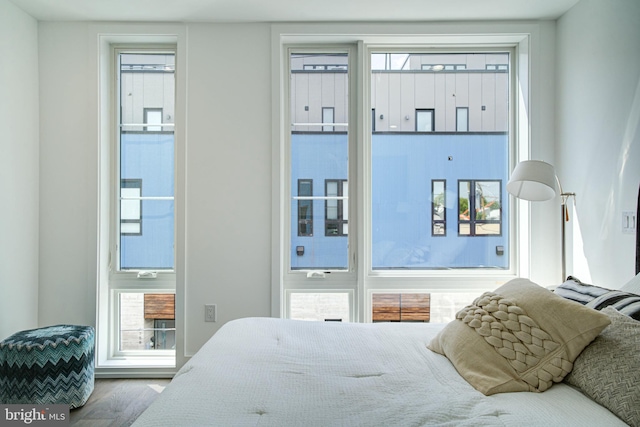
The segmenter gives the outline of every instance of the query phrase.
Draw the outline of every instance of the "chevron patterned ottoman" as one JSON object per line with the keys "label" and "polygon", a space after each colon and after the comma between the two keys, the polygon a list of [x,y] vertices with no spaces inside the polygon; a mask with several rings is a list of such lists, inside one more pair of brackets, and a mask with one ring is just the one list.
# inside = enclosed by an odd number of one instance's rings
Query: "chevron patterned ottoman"
{"label": "chevron patterned ottoman", "polygon": [[0,402],[7,404],[27,403],[32,404],[69,404],[71,409],[83,406],[94,389],[94,328],[89,326],[57,325],[30,330],[21,331],[0,342]]}

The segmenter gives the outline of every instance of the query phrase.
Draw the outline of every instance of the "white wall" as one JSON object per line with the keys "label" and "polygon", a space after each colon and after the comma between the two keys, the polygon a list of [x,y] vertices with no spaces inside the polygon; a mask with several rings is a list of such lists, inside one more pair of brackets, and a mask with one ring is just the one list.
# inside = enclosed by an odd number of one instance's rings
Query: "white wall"
{"label": "white wall", "polygon": [[[186,73],[186,95],[185,198],[185,223],[177,238],[184,241],[184,270],[178,284],[176,301],[183,304],[184,319],[177,319],[177,327],[185,332],[184,354],[190,356],[225,322],[239,317],[271,315],[272,243],[272,110],[271,75],[271,27],[267,24],[179,24],[184,38],[185,67],[177,72]],[[98,36],[96,25],[84,23],[39,23],[41,159],[40,236],[40,324],[69,322],[94,325],[96,304],[99,128],[98,93]],[[541,59],[531,66],[532,85],[530,99],[536,113],[531,115],[532,157],[553,160],[553,109],[550,105],[554,89],[542,83],[552,81],[555,38],[553,22],[534,25],[538,34],[532,55]],[[534,280],[547,284],[555,278],[557,270],[552,269],[555,245],[543,236],[557,235],[543,221],[557,211],[550,205],[531,206],[535,219],[530,270]],[[123,34],[129,28],[140,32],[140,24],[100,24],[100,32]],[[218,323],[204,323],[204,303],[218,304]],[[467,32],[495,26],[464,26]],[[522,25],[507,26],[512,31],[522,31]]]}
{"label": "white wall", "polygon": [[2,134],[0,141],[0,193],[2,197],[0,210],[0,340],[18,331],[36,327],[38,322],[38,174],[38,65],[37,22],[7,0],[0,0],[0,127]]}
{"label": "white wall", "polygon": [[[0,0],[0,125],[4,136],[0,141],[0,190],[4,196],[0,219],[0,338],[30,326],[67,322],[95,325],[98,161],[97,36],[86,23],[38,23],[6,0]],[[270,27],[265,24],[188,24],[186,28],[187,81],[186,202],[184,298],[186,341],[183,351],[189,356],[224,323],[236,317],[271,315],[271,122]],[[640,25],[640,4],[635,0],[581,0],[557,24],[541,23],[540,42],[533,47],[541,62],[532,64],[532,141],[531,157],[555,162],[565,190],[578,192],[578,212],[593,282],[616,288],[633,276],[633,236],[620,233],[621,210],[635,210],[640,164],[638,121],[640,116]],[[559,276],[557,211],[554,203],[530,205],[533,219],[530,276],[539,283],[550,284]],[[218,303],[218,323],[203,323],[203,303]],[[557,59],[553,62],[557,38]]]}
{"label": "white wall", "polygon": [[557,137],[557,171],[565,191],[577,193],[576,207],[584,244],[584,250],[589,270],[574,271],[577,276],[590,276],[594,284],[617,289],[635,275],[635,235],[621,233],[622,211],[627,210],[635,211],[640,180],[640,29],[640,3],[636,0],[582,0],[562,17],[557,24]]}
{"label": "white wall", "polygon": [[86,24],[63,23],[59,24],[39,23],[40,126],[40,210],[39,325],[47,325],[61,323],[95,325],[96,290],[97,164],[97,88],[93,84],[97,71],[97,64],[91,61],[91,50],[97,48],[97,39],[89,39]]}
{"label": "white wall", "polygon": [[[238,317],[270,315],[271,209],[271,141],[270,32],[267,24],[227,25],[194,24],[186,26],[187,41],[185,45],[186,67],[177,73],[187,73],[187,91],[177,96],[186,97],[187,106],[185,159],[186,181],[185,207],[186,223],[182,236],[185,254],[184,292],[176,301],[184,301],[184,309],[177,307],[176,312],[185,312],[184,327],[186,331],[184,353],[191,356],[223,323]],[[40,299],[40,324],[68,322],[95,325],[97,258],[99,132],[98,85],[98,34],[140,32],[141,25],[42,22],[39,26],[40,35],[41,135],[41,226]],[[204,303],[218,304],[218,323],[204,323]],[[148,24],[149,33],[162,32],[166,26]]]}
{"label": "white wall", "polygon": [[[186,274],[185,288],[186,310],[186,335],[185,354],[192,355],[224,322],[241,317],[270,315],[271,269],[271,133],[270,26],[262,24],[237,24],[227,25],[191,24],[188,30],[188,62],[187,137]],[[203,320],[205,303],[217,304],[219,322],[206,324]]]}

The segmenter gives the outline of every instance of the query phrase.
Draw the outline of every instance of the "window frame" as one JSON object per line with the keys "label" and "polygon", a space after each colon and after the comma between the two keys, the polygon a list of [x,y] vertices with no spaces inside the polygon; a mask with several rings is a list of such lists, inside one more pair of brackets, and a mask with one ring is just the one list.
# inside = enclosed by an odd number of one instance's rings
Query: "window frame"
{"label": "window frame", "polygon": [[[356,50],[354,45],[348,44],[312,45],[291,43],[282,46],[282,69],[278,69],[278,73],[283,72],[287,77],[286,82],[290,81],[288,76],[291,72],[289,59],[291,55],[296,53],[317,54],[348,54],[347,70],[337,70],[332,72],[348,73],[348,87],[347,91],[349,98],[347,115],[349,124],[347,128],[348,142],[348,176],[349,194],[353,195],[356,191],[351,182],[351,178],[355,172],[356,167],[356,127],[350,124],[355,122],[355,84]],[[283,257],[282,274],[282,282],[288,283],[291,289],[306,289],[307,275],[314,271],[331,272],[325,275],[322,282],[334,284],[340,283],[343,288],[348,283],[347,288],[355,287],[355,269],[353,261],[355,256],[355,236],[350,225],[350,232],[348,236],[348,265],[347,269],[305,268],[292,268],[292,255],[296,248],[291,248],[291,220],[290,213],[285,213],[283,220],[286,225],[283,235],[285,240],[284,247],[288,247],[288,253]],[[290,165],[291,133],[289,123],[282,139],[283,161],[283,173],[284,185],[283,192],[289,204],[291,199],[290,191],[291,169]],[[283,119],[290,122],[290,92],[288,84],[283,84]],[[314,199],[323,199],[323,196],[314,196]],[[354,207],[349,202],[349,209],[353,211]],[[291,208],[288,204],[287,212],[291,212]],[[353,218],[351,211],[348,218]],[[324,235],[324,229],[321,234]],[[342,131],[341,127],[338,132]]]}
{"label": "window frame", "polygon": [[[357,72],[358,98],[354,99],[361,112],[371,107],[367,88],[370,77],[368,70],[369,54],[371,49],[390,46],[398,48],[404,52],[420,43],[447,51],[451,48],[478,48],[489,53],[511,51],[509,90],[510,96],[509,123],[510,169],[519,161],[529,158],[530,130],[530,86],[539,87],[539,82],[530,80],[532,45],[540,45],[539,24],[504,25],[462,30],[458,27],[451,33],[443,27],[425,33],[425,25],[382,26],[371,35],[360,26],[297,26],[288,24],[274,25],[272,32],[273,57],[277,58],[272,63],[274,92],[283,95],[278,99],[274,99],[273,119],[274,165],[279,170],[286,170],[288,162],[286,155],[287,124],[285,119],[288,99],[286,64],[288,47],[329,46],[346,43],[357,46]],[[352,254],[358,283],[354,310],[358,312],[357,321],[370,321],[365,296],[378,289],[397,290],[428,290],[458,292],[493,289],[496,284],[529,272],[529,212],[514,206],[510,196],[503,203],[510,203],[509,218],[512,227],[509,239],[509,269],[498,272],[488,271],[478,273],[477,269],[432,272],[428,275],[407,271],[382,272],[371,268],[370,254],[367,250],[369,239],[364,232],[370,225],[370,218],[362,207],[367,206],[370,189],[367,183],[369,176],[367,135],[374,129],[373,114],[366,114],[357,118],[357,177],[350,177],[350,188],[352,205],[350,216],[358,221],[350,226],[350,234],[359,234],[353,246],[358,250]],[[290,288],[282,285],[287,280],[288,250],[286,215],[288,211],[286,189],[276,183],[288,182],[280,172],[274,175],[274,195],[273,214],[278,220],[272,232],[274,245],[281,249],[274,254],[272,276],[272,313],[282,315],[287,313],[285,295]],[[327,277],[321,288],[326,289],[335,282]],[[522,239],[522,244],[516,245],[516,238]]]}
{"label": "window frame", "polygon": [[[467,107],[456,107],[456,132],[469,132],[469,108]],[[464,129],[460,129],[461,122],[460,118],[460,114],[461,110],[465,112],[464,123],[463,121],[464,127]]]}
{"label": "window frame", "polygon": [[[118,207],[121,200],[120,172],[121,166],[121,135],[125,132],[122,128],[130,126],[139,126],[139,124],[128,124],[122,123],[121,116],[122,115],[120,81],[120,64],[119,55],[123,53],[137,53],[144,54],[153,53],[160,54],[164,53],[172,54],[177,58],[177,45],[141,45],[137,44],[125,45],[112,45],[114,84],[114,95],[113,106],[116,110],[112,112],[114,119],[114,137],[111,162],[113,176],[117,177],[112,182],[114,198],[112,203],[116,208],[113,213],[110,226],[111,234],[111,250],[116,262],[111,264],[110,273],[111,277],[119,276],[130,280],[139,278],[138,273],[145,270],[152,270],[159,275],[172,275],[175,281],[176,252],[175,247],[175,230],[174,234],[173,268],[169,269],[159,268],[140,268],[136,267],[125,269],[121,268],[120,217],[120,211]],[[146,123],[143,124],[144,133],[163,133],[165,127],[171,127],[174,137],[174,160],[176,152],[175,139],[175,132],[173,132],[173,125],[165,123],[159,125],[160,131],[147,131]],[[175,192],[176,166],[174,161],[173,169],[174,181],[174,195],[170,198],[174,203],[174,231],[176,226],[175,203]],[[147,200],[162,200],[167,198],[163,197],[141,195],[141,213],[142,211],[142,201]],[[143,107],[143,121],[146,122],[147,109]],[[176,87],[174,83],[174,92]]]}
{"label": "window frame", "polygon": [[[372,189],[371,164],[365,163],[366,174],[361,178],[366,182],[359,184],[365,186],[363,209],[364,220],[365,248],[366,254],[362,258],[365,263],[363,282],[365,291],[377,286],[397,287],[402,285],[402,281],[424,280],[444,287],[448,286],[448,280],[455,277],[464,286],[476,286],[468,283],[483,283],[491,278],[497,281],[517,277],[519,253],[515,249],[515,231],[519,226],[515,216],[515,209],[511,208],[509,220],[514,230],[509,236],[508,268],[498,270],[493,268],[475,267],[430,269],[373,268],[373,258],[370,237],[365,235],[372,229],[372,219],[370,210]],[[509,60],[513,63],[523,58],[519,54],[519,46],[480,42],[478,47],[470,42],[459,45],[435,46],[427,42],[425,47],[411,45],[388,43],[377,43],[366,46],[365,60],[373,53],[398,53],[413,54],[428,53],[453,54],[478,52],[483,54],[502,53],[509,53]],[[515,124],[518,103],[517,98],[523,94],[515,91],[516,76],[510,76],[509,85],[508,136],[509,151],[508,155],[509,165],[520,149],[518,138],[522,137]],[[437,108],[416,108],[416,111],[434,110],[432,125],[436,134],[447,134],[456,132],[439,131],[435,112]],[[365,133],[363,143],[366,149],[364,155],[367,162],[370,158],[371,133]],[[364,87],[370,87],[370,74],[364,70]],[[371,107],[370,103],[363,108]],[[456,160],[449,157],[450,162]],[[365,67],[369,66],[365,61]]]}
{"label": "window frame", "polygon": [[[120,229],[118,225],[121,221],[119,217],[119,209],[114,209],[114,220],[111,227],[113,232],[112,251],[115,255],[116,261],[110,270],[109,288],[112,295],[110,302],[111,306],[112,319],[110,323],[111,335],[109,357],[115,359],[141,358],[162,359],[173,358],[175,365],[175,350],[161,350],[150,352],[146,350],[123,350],[119,348],[121,311],[120,298],[121,293],[166,293],[175,292],[175,271],[176,257],[175,246],[173,253],[173,268],[169,269],[145,268],[138,268],[122,269],[120,265]],[[118,207],[121,199],[120,188],[115,182],[120,180],[121,138],[122,128],[126,125],[121,121],[120,76],[120,55],[124,53],[157,54],[171,54],[177,57],[177,46],[157,45],[159,46],[115,45],[112,51],[114,56],[113,67],[115,82],[114,116],[116,126],[114,144],[114,154],[113,158],[115,193],[117,197],[114,201],[114,206]],[[148,130],[147,121],[148,108],[143,108],[144,132],[159,132],[155,130]],[[175,193],[174,197],[174,230],[176,218],[175,211]],[[155,125],[163,131],[165,124]],[[141,214],[142,212],[142,202],[145,198],[141,195]],[[176,151],[174,132],[174,157]],[[175,162],[173,174],[175,179]],[[154,108],[152,110],[163,110]]]}
{"label": "window frame", "polygon": [[[501,236],[503,229],[503,210],[501,206],[500,211],[500,219],[498,220],[477,219],[477,212],[473,209],[468,208],[470,213],[470,220],[462,220],[459,214],[457,225],[458,233],[458,237],[476,237]],[[482,182],[497,182],[499,186],[498,194],[502,195],[503,184],[502,180],[496,179],[458,179],[458,212],[460,212],[460,202],[461,198],[460,193],[460,184],[468,181],[470,189],[475,189],[477,183]],[[475,230],[478,224],[499,224],[500,228],[500,232],[495,234],[488,233],[486,234],[477,234]],[[475,191],[470,190],[468,200],[469,205],[474,204],[475,200]],[[469,234],[465,234],[461,233],[461,227],[464,223],[469,225]],[[501,205],[504,203],[501,196],[500,201]]]}
{"label": "window frame", "polygon": [[[435,108],[415,108],[415,132],[435,132],[435,123],[436,119],[435,114]],[[419,118],[423,113],[431,117],[430,123],[432,128],[428,130],[419,130]]]}
{"label": "window frame", "polygon": [[[300,178],[302,179],[298,179],[297,186],[298,201],[297,202],[298,226],[298,231],[297,235],[303,237],[312,237],[314,233],[313,229],[314,227],[313,213],[314,209],[313,204],[313,179]],[[302,205],[304,201],[309,202],[308,206],[310,207],[310,213],[308,216],[312,219],[302,219],[300,212]],[[311,194],[303,196],[300,195],[301,191],[301,185],[308,182],[310,189]],[[303,222],[308,225],[309,231],[306,233],[301,233],[301,227]]]}
{"label": "window frame", "polygon": [[[446,191],[447,187],[446,183],[446,179],[432,179],[431,182],[431,235],[434,237],[447,237],[447,226]],[[436,204],[435,199],[435,183],[442,183],[443,189],[442,188],[444,210],[443,211],[443,218],[439,220],[435,219]],[[436,234],[435,231],[436,224],[441,224],[443,230],[443,234]]]}
{"label": "window frame", "polygon": [[[325,236],[330,237],[343,237],[348,236],[348,231],[345,235],[343,231],[346,224],[348,228],[348,220],[349,219],[344,219],[345,212],[344,207],[345,201],[349,200],[344,198],[345,182],[347,185],[347,193],[348,191],[348,180],[344,179],[325,179],[325,183],[324,187],[325,191],[325,197],[336,197],[335,201],[337,202],[336,208],[337,212],[337,219],[329,219],[329,205],[330,199],[325,199],[324,220],[325,218]],[[329,196],[328,191],[328,183],[336,183],[337,193],[335,196]],[[339,230],[337,234],[332,234],[328,232],[328,228],[329,224],[336,224]],[[347,218],[348,218],[348,201],[347,203]]]}
{"label": "window frame", "polygon": [[[335,107],[322,107],[322,124],[323,122],[322,131],[325,132],[334,132],[335,130],[335,126],[328,124],[332,124],[335,123]],[[325,113],[327,113],[330,112],[331,114],[331,121],[325,121],[326,117],[325,118]]]}
{"label": "window frame", "polygon": [[[158,108],[151,107],[143,109],[143,115],[144,119],[143,123],[145,124],[144,129],[147,132],[158,132],[163,130],[163,122],[164,124],[163,115],[163,108]],[[160,113],[160,123],[153,123],[149,124],[148,117],[150,113]],[[155,129],[148,129],[152,127]]]}
{"label": "window frame", "polygon": [[[101,113],[110,127],[108,131],[104,131],[101,137],[101,161],[108,173],[101,174],[101,178],[103,209],[101,209],[101,227],[107,230],[103,234],[106,244],[102,250],[98,296],[98,311],[97,360],[96,369],[112,369],[117,368],[153,370],[175,369],[178,355],[178,334],[176,334],[176,349],[166,350],[123,350],[119,349],[121,308],[120,297],[123,293],[169,293],[176,294],[177,230],[178,209],[176,205],[176,197],[178,175],[176,158],[178,149],[175,130],[173,151],[174,155],[173,170],[174,190],[173,199],[174,234],[173,265],[171,269],[120,269],[120,202],[121,197],[120,158],[121,129],[125,125],[121,123],[120,92],[120,65],[119,54],[124,53],[165,53],[174,55],[177,69],[178,55],[178,46],[173,36],[171,42],[129,42],[127,37],[105,37],[101,48],[103,54],[100,77],[103,82],[103,96],[107,89],[111,95],[101,105]],[[160,132],[167,127],[174,129],[173,124],[163,123]],[[177,77],[174,86],[174,98],[178,88]],[[143,109],[144,122],[147,115]],[[175,317],[178,318],[179,314],[176,309]],[[141,195],[141,203],[146,198]]]}
{"label": "window frame", "polygon": [[[120,235],[135,236],[143,236],[143,231],[142,221],[143,215],[142,198],[142,179],[138,178],[121,178],[121,188],[120,192],[121,196],[120,205]],[[130,202],[137,202],[137,210],[138,214],[136,219],[122,218],[122,202],[129,198],[122,196],[122,188],[134,188],[139,190],[137,197],[139,199],[131,198]],[[127,224],[138,224],[139,230],[136,232],[122,232],[122,223]],[[130,184],[138,184],[134,186],[130,186]]]}

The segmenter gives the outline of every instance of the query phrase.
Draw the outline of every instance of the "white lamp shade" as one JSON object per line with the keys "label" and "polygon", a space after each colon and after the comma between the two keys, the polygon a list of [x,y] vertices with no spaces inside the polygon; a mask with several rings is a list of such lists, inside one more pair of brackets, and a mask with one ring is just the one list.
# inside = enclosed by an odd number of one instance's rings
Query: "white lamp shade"
{"label": "white lamp shade", "polygon": [[507,185],[507,191],[518,198],[533,201],[542,201],[552,199],[558,191],[557,180],[554,167],[546,162],[535,160],[528,160],[519,163],[514,170]]}

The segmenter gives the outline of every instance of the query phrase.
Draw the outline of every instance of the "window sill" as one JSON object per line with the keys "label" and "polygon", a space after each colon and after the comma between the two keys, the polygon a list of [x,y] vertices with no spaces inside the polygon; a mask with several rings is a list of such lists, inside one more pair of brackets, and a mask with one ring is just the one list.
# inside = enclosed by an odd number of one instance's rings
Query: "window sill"
{"label": "window sill", "polygon": [[167,357],[152,357],[154,358],[139,357],[112,359],[99,362],[95,370],[95,376],[98,378],[172,378],[177,370],[175,357],[171,356]]}

